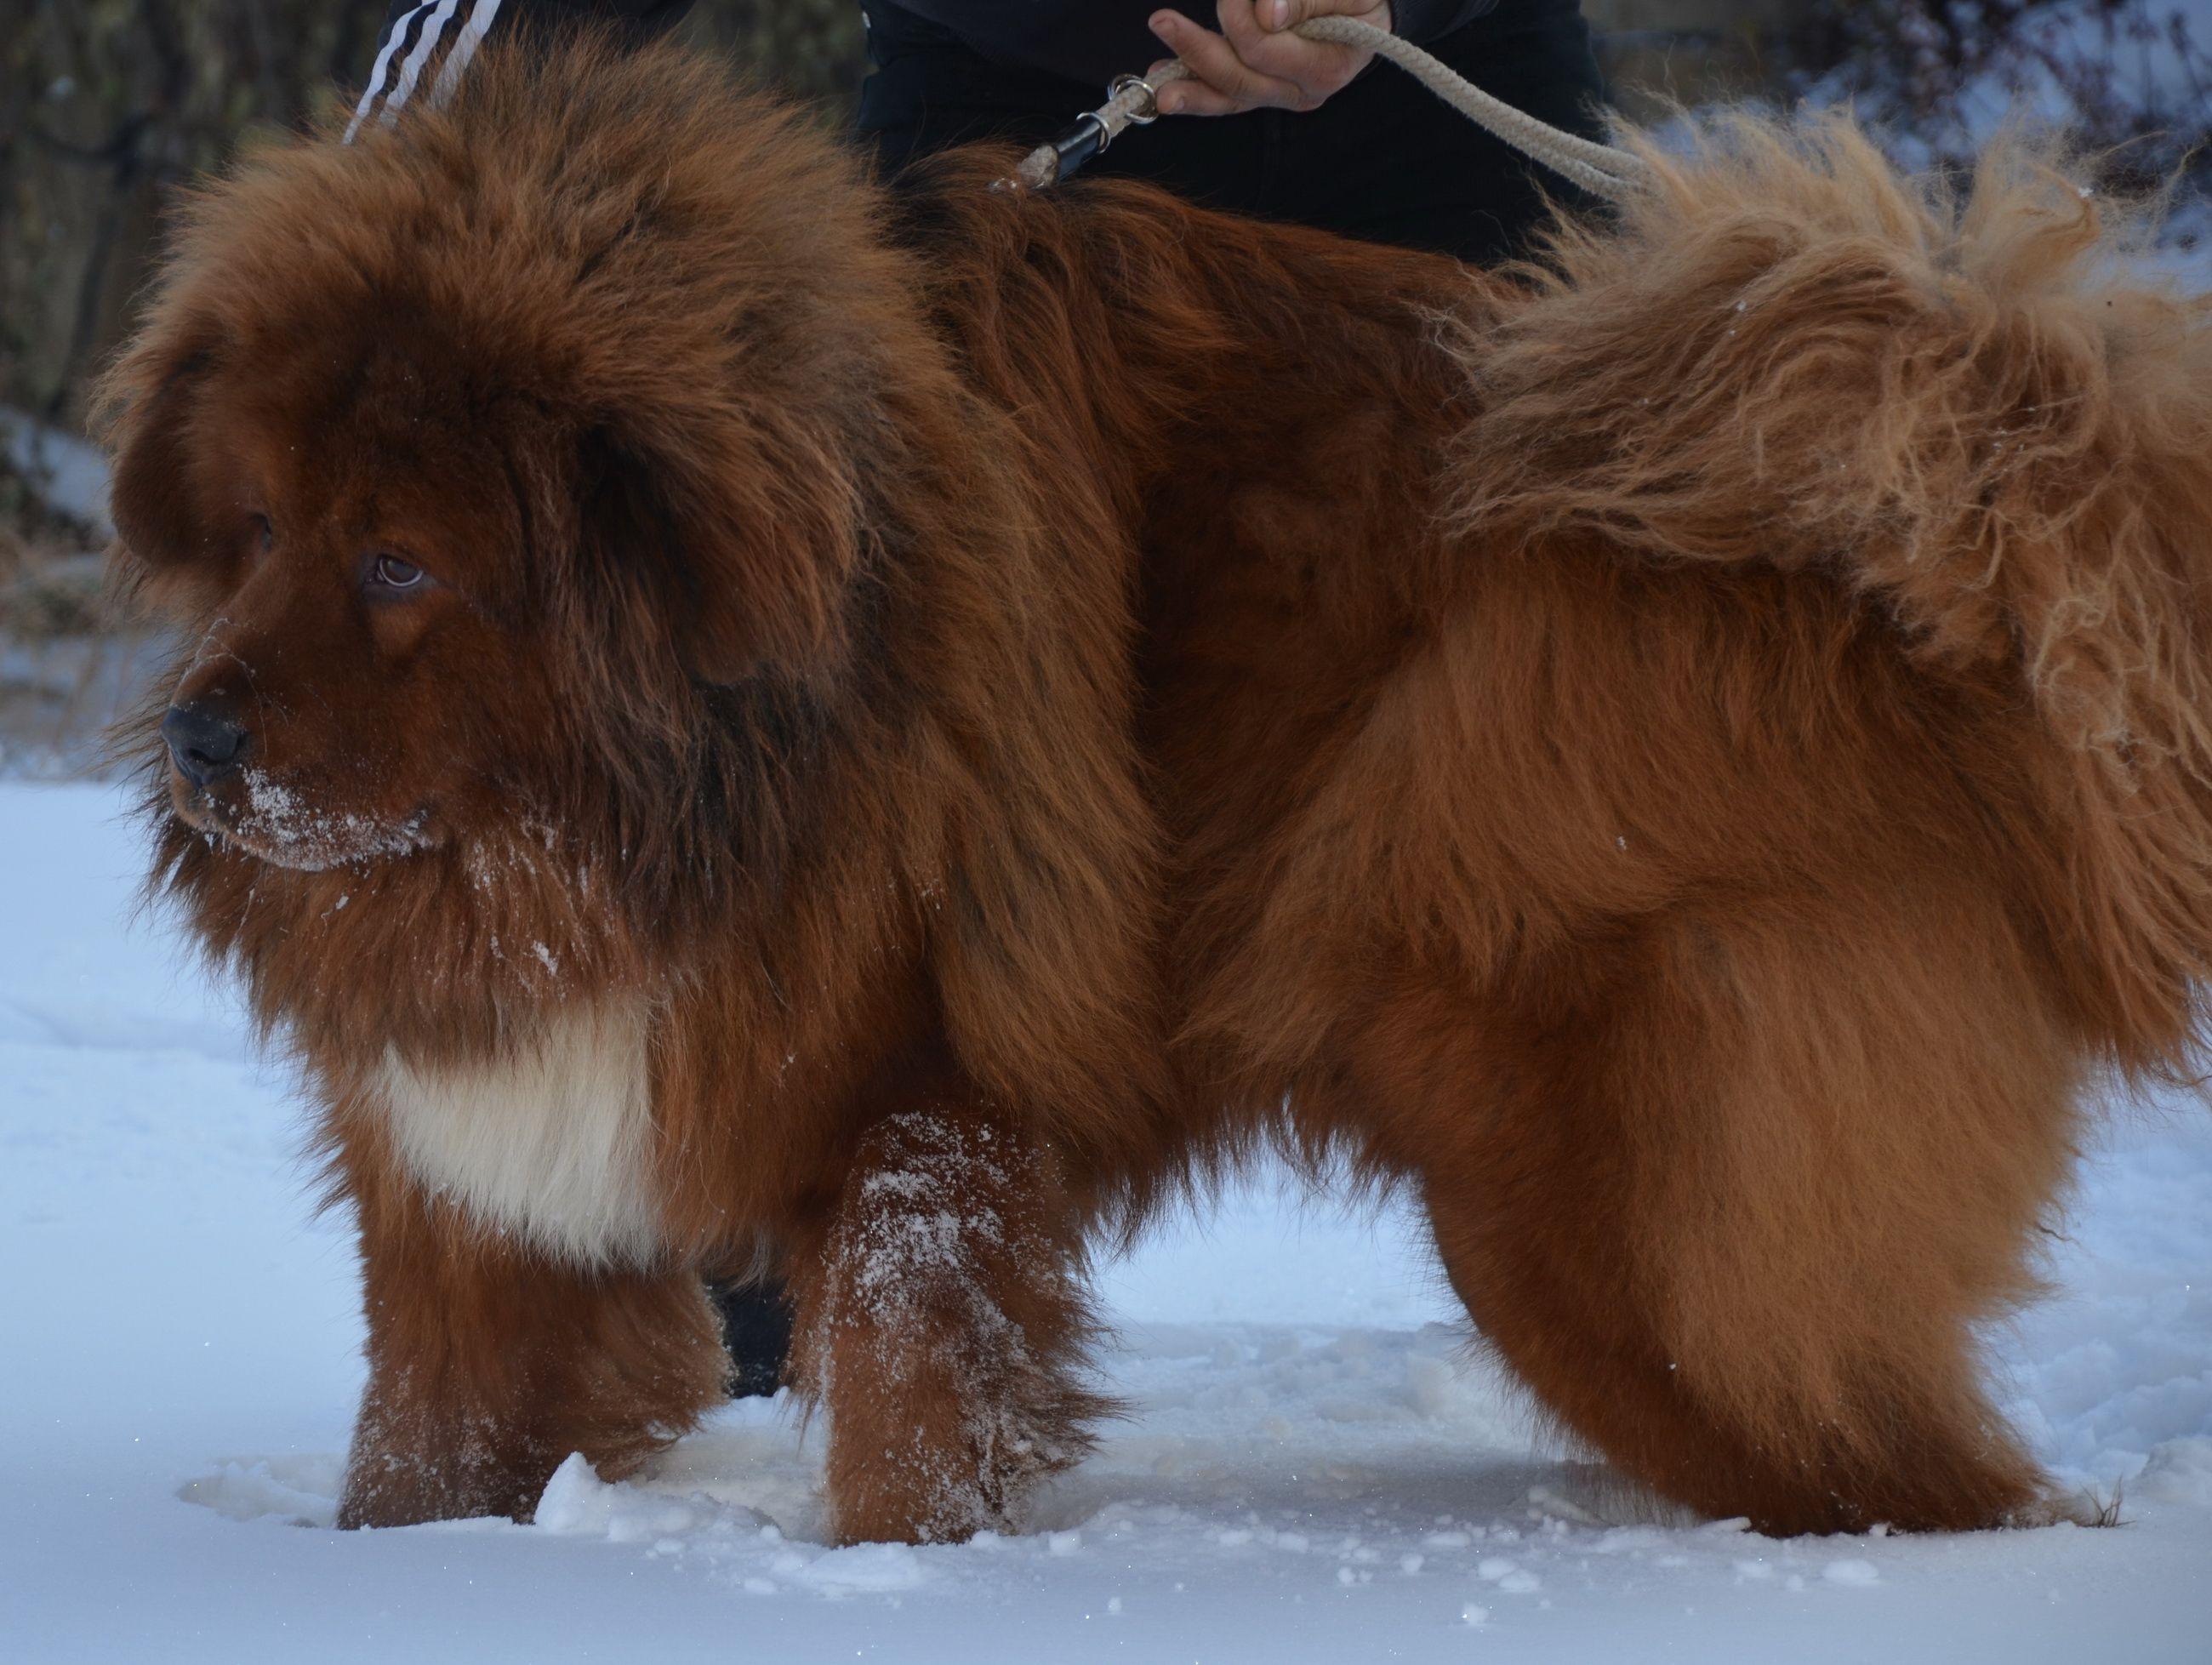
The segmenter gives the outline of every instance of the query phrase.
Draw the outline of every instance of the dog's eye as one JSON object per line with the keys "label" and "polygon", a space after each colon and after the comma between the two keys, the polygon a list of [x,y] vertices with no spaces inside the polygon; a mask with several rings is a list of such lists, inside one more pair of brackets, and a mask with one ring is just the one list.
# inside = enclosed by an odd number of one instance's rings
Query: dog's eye
{"label": "dog's eye", "polygon": [[256,513],[250,516],[255,547],[258,552],[268,553],[273,546],[273,525],[265,514]]}
{"label": "dog's eye", "polygon": [[395,591],[408,590],[420,584],[425,577],[422,569],[401,557],[389,554],[380,554],[375,557],[371,571],[372,581],[384,588]]}

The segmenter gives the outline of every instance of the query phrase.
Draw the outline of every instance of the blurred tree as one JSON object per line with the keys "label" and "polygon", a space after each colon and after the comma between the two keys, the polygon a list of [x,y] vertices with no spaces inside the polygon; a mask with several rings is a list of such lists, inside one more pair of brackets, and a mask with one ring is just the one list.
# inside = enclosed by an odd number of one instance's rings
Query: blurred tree
{"label": "blurred tree", "polygon": [[1784,91],[1821,103],[1848,102],[1914,163],[1960,167],[2015,112],[2067,130],[2098,159],[2104,180],[2132,191],[2176,182],[2184,197],[2175,230],[2183,240],[2201,235],[2204,191],[2212,180],[2212,8],[2203,0],[1812,0],[1797,7],[1771,44]]}
{"label": "blurred tree", "polygon": [[777,86],[801,96],[848,107],[856,94],[864,64],[864,35],[860,0],[697,0],[690,26],[695,39],[719,46]]}
{"label": "blurred tree", "polygon": [[1766,88],[1767,43],[1805,9],[1805,0],[1583,0],[1583,9],[1599,34],[1600,58],[1612,95],[1632,118],[1656,116],[1668,100],[1691,105],[1759,94]]}

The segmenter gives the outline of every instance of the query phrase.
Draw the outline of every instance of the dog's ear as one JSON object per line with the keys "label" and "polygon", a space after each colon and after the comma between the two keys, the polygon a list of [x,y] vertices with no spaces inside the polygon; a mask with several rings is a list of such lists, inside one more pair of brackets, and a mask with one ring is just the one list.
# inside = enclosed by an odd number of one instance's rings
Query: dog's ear
{"label": "dog's ear", "polygon": [[654,596],[687,671],[702,683],[731,684],[769,667],[801,674],[837,655],[861,530],[860,494],[852,459],[833,437],[772,408],[733,401],[709,410],[620,415],[605,419],[586,437],[586,532],[625,582],[641,584]]}
{"label": "dog's ear", "polygon": [[111,515],[118,532],[118,556],[148,575],[179,569],[213,553],[218,540],[217,523],[205,511],[194,451],[204,386],[214,365],[216,343],[210,331],[156,325],[131,344],[102,380],[96,406],[96,425],[112,455]]}

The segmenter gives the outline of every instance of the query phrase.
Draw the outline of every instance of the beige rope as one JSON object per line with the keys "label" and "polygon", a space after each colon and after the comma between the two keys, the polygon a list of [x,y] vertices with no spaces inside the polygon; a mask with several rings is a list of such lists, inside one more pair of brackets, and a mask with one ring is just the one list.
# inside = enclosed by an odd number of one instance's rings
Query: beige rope
{"label": "beige rope", "polygon": [[1416,46],[1380,28],[1345,17],[1324,17],[1302,23],[1296,31],[1304,38],[1373,51],[1405,70],[1441,100],[1514,149],[1596,195],[1617,202],[1644,185],[1646,169],[1641,160],[1630,153],[1565,132],[1489,94]]}
{"label": "beige rope", "polygon": [[[1308,20],[1295,30],[1302,38],[1372,52],[1393,63],[1449,105],[1516,150],[1595,195],[1618,202],[1641,187],[1647,172],[1642,161],[1630,153],[1566,133],[1489,94],[1419,47],[1382,29],[1344,16]],[[1150,82],[1126,76],[1115,82],[1108,103],[1087,117],[1100,127],[1102,151],[1131,125],[1148,125],[1157,116],[1157,93],[1171,81],[1189,77],[1189,70],[1179,61],[1167,65]],[[1060,159],[1055,145],[1046,144],[1031,152],[1018,167],[1015,178],[1023,185],[1041,189],[1060,178]]]}

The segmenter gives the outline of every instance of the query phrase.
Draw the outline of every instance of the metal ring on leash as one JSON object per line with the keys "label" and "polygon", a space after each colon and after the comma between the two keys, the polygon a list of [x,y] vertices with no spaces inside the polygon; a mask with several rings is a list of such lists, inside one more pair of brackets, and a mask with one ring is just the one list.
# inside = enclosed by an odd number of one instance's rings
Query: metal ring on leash
{"label": "metal ring on leash", "polygon": [[1128,74],[1115,76],[1109,86],[1109,101],[1135,89],[1141,89],[1144,98],[1130,112],[1127,119],[1130,125],[1148,126],[1158,118],[1158,89],[1147,78]]}

